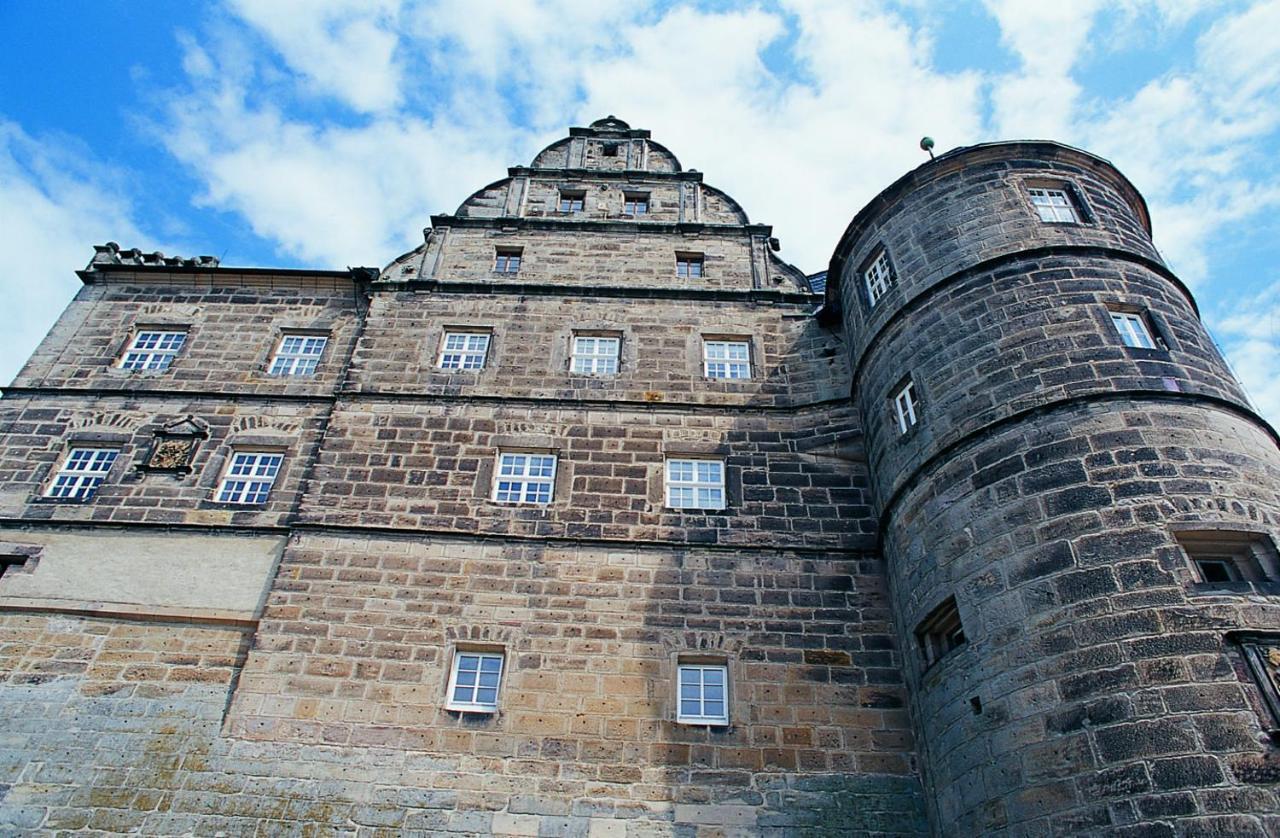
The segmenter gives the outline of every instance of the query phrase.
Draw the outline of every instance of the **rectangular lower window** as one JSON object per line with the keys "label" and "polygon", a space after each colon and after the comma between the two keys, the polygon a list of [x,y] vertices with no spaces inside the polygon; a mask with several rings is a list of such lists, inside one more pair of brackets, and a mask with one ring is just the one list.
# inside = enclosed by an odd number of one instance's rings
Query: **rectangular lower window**
{"label": "rectangular lower window", "polygon": [[256,505],[265,503],[283,462],[283,454],[264,452],[234,452],[221,481],[216,497],[217,502],[244,505]]}
{"label": "rectangular lower window", "polygon": [[704,276],[704,256],[700,253],[676,253],[676,269],[677,277],[686,278],[700,278]]}
{"label": "rectangular lower window", "polygon": [[638,215],[647,214],[649,209],[649,193],[624,193],[624,214],[631,215]]}
{"label": "rectangular lower window", "polygon": [[917,399],[912,381],[908,381],[895,392],[892,401],[900,435],[905,434],[917,424],[919,403]]}
{"label": "rectangular lower window", "polygon": [[724,463],[719,460],[691,459],[669,459],[666,463],[666,506],[677,509],[698,509],[717,510],[725,508],[725,474]]}
{"label": "rectangular lower window", "polygon": [[121,368],[129,370],[144,370],[163,371],[168,369],[185,343],[187,332],[183,330],[160,330],[147,329],[137,331],[118,363]]}
{"label": "rectangular lower window", "polygon": [[521,453],[499,453],[494,484],[493,500],[500,502],[544,505],[550,503],[553,496],[557,457],[553,454]]}
{"label": "rectangular lower window", "polygon": [[1187,556],[1199,581],[1204,583],[1265,582],[1280,581],[1280,556],[1268,535],[1255,532],[1205,529],[1192,531],[1188,530],[1175,532],[1174,537]]}
{"label": "rectangular lower window", "polygon": [[519,272],[522,258],[522,248],[500,247],[496,249],[494,272],[508,274],[515,274]]}
{"label": "rectangular lower window", "polygon": [[585,190],[561,190],[559,193],[559,211],[563,213],[577,213],[583,211],[585,200]]}
{"label": "rectangular lower window", "polygon": [[273,376],[294,377],[310,376],[314,374],[327,344],[327,337],[322,335],[301,335],[287,334],[282,336],[269,366],[269,374]]}
{"label": "rectangular lower window", "polygon": [[118,449],[106,448],[75,447],[70,449],[59,468],[45,490],[44,497],[77,500],[87,500],[94,495],[118,456]]}
{"label": "rectangular lower window", "polygon": [[1133,348],[1154,349],[1158,348],[1157,342],[1153,337],[1152,332],[1146,319],[1140,312],[1110,310],[1110,315],[1113,325],[1125,346]]}
{"label": "rectangular lower window", "polygon": [[616,337],[593,335],[574,335],[570,370],[577,374],[588,375],[615,375],[618,371],[620,338]]}
{"label": "rectangular lower window", "polygon": [[942,603],[921,622],[915,632],[927,667],[931,665],[967,642],[955,597],[950,597]]}
{"label": "rectangular lower window", "polygon": [[485,366],[491,335],[485,332],[446,331],[443,337],[438,363],[439,368],[449,370],[480,370]]}
{"label": "rectangular lower window", "polygon": [[703,339],[705,377],[719,379],[751,379],[750,356],[750,341],[721,340]]}
{"label": "rectangular lower window", "polygon": [[455,651],[448,687],[447,709],[461,712],[494,713],[498,708],[498,698],[504,662],[503,653]]}
{"label": "rectangular lower window", "polygon": [[685,724],[714,725],[724,726],[729,724],[728,685],[728,668],[724,665],[698,664],[679,664],[678,669],[678,701],[677,722]]}

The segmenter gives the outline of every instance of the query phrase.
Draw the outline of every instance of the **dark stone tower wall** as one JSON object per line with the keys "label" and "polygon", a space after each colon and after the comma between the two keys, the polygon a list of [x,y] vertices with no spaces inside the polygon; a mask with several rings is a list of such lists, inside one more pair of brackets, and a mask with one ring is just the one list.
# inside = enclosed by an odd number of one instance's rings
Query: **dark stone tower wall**
{"label": "dark stone tower wall", "polygon": [[[1052,143],[1008,143],[956,151],[905,176],[855,218],[832,260],[830,297],[845,321],[883,530],[883,542],[935,831],[948,834],[1066,834],[1141,825],[1144,834],[1263,834],[1278,829],[1275,754],[1266,734],[1273,724],[1228,632],[1280,627],[1280,607],[1266,583],[1227,591],[1200,583],[1173,533],[1190,527],[1280,535],[1280,463],[1273,431],[1256,416],[1208,336],[1185,287],[1163,265],[1151,244],[1145,204],[1127,180],[1103,160]],[[948,597],[955,597],[967,642],[927,667],[916,629]],[[1067,188],[1075,200],[1080,224],[1044,224],[1029,201],[1028,185]],[[1111,323],[1109,307],[1142,312],[1166,349],[1128,349]],[[872,308],[860,272],[882,246],[893,264],[896,283]],[[920,422],[904,435],[897,427],[890,397],[909,376],[920,399]]]}

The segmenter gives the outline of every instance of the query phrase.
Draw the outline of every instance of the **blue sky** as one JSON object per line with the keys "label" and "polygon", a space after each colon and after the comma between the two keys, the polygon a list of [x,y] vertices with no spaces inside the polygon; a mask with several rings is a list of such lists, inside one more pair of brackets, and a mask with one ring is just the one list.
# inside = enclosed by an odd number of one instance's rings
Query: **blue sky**
{"label": "blue sky", "polygon": [[384,264],[419,241],[432,213],[452,211],[469,194],[577,125],[611,113],[641,127],[742,202],[754,220],[773,224],[786,258],[808,271],[821,270],[848,219],[879,190],[922,161],[918,137],[932,134],[940,150],[994,139],[1049,138],[1081,146],[1114,161],[1148,197],[1160,252],[1196,292],[1205,320],[1263,412],[1280,424],[1280,36],[1280,0],[1257,3],[1190,0],[1074,0],[1070,3],[811,0],[760,3],[567,0],[402,2],[398,0],[280,0],[203,5],[153,0],[7,0],[0,10],[0,279],[9,302],[0,312],[0,378],[7,382],[74,293],[93,244],[108,241],[174,255],[216,254],[227,265],[335,268]]}

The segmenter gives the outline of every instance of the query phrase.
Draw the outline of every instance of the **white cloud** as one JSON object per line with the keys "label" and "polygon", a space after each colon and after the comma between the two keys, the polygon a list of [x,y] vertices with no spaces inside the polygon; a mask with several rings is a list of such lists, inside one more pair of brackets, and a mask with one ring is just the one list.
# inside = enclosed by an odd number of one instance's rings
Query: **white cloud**
{"label": "white cloud", "polygon": [[0,382],[9,382],[81,285],[74,272],[86,266],[92,256],[92,244],[114,239],[126,247],[156,248],[154,241],[140,231],[131,219],[131,208],[119,178],[68,140],[51,137],[32,138],[15,123],[0,118],[0,219],[0,279],[5,289],[5,304],[0,310],[0,331],[5,337],[0,355]]}
{"label": "white cloud", "polygon": [[1275,424],[1280,424],[1280,275],[1269,288],[1258,294],[1236,301],[1231,313],[1212,324],[1227,357],[1259,411]]}

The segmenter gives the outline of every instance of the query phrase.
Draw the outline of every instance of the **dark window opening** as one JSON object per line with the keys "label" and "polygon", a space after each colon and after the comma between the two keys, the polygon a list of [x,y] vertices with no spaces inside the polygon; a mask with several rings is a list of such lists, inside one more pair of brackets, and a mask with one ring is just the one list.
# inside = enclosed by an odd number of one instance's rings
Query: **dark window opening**
{"label": "dark window opening", "polygon": [[942,603],[922,621],[915,631],[927,666],[931,665],[967,642],[957,605],[954,597],[950,597]]}
{"label": "dark window opening", "polygon": [[1255,582],[1280,581],[1280,557],[1269,537],[1260,533],[1225,530],[1178,531],[1173,535],[1186,554],[1200,581],[1206,583]]}

